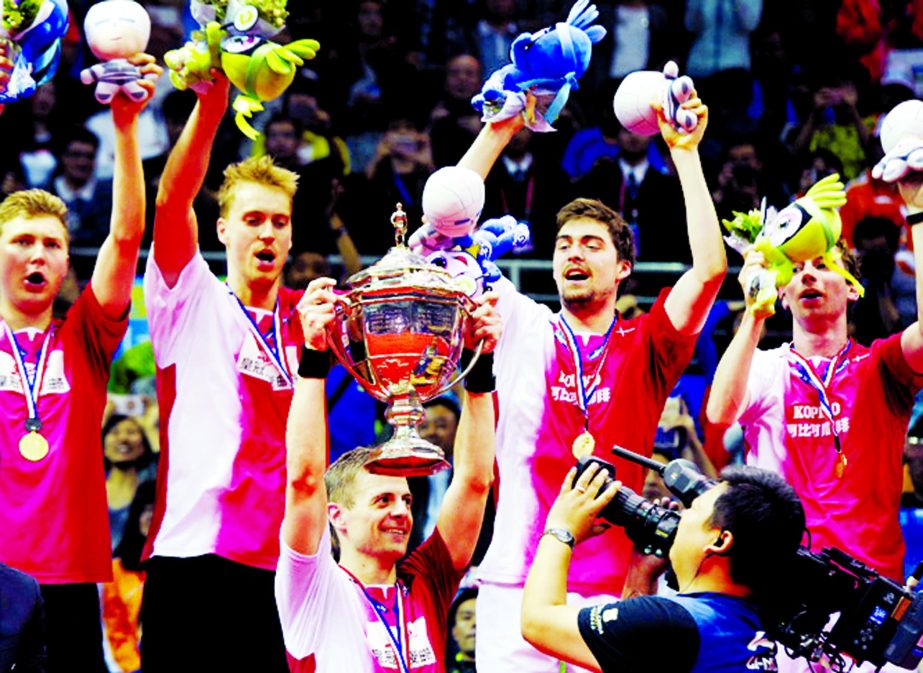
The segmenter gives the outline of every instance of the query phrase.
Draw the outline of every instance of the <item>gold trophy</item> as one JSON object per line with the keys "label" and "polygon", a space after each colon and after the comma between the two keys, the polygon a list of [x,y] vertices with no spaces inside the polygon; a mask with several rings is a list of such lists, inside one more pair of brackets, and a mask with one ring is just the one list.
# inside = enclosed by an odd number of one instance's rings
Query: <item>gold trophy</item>
{"label": "gold trophy", "polygon": [[[336,318],[330,326],[330,346],[340,362],[373,397],[388,404],[386,419],[394,430],[392,437],[376,449],[367,464],[369,471],[380,474],[407,476],[428,475],[449,467],[441,449],[420,436],[417,429],[425,415],[422,404],[451,388],[467,373],[458,371],[467,326],[474,304],[451,274],[410,250],[404,243],[407,227],[407,217],[399,203],[390,220],[395,230],[395,244],[381,260],[346,280],[350,292],[336,304]],[[480,343],[468,368],[476,361],[481,349]]]}

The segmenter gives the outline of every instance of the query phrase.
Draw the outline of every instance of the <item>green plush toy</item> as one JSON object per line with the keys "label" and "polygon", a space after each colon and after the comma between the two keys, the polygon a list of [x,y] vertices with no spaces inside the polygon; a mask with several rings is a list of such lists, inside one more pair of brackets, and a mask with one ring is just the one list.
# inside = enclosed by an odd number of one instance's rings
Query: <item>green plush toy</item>
{"label": "green plush toy", "polygon": [[856,287],[862,296],[864,289],[856,278],[842,265],[840,252],[836,246],[841,234],[842,225],[838,210],[846,201],[844,186],[837,174],[832,174],[815,183],[805,195],[777,213],[766,210],[764,201],[763,208],[745,213],[734,212],[735,219],[722,221],[729,234],[725,239],[731,247],[741,253],[750,246],[764,255],[767,265],[748,280],[746,291],[753,300],[753,311],[769,315],[773,313],[779,289],[785,287],[792,279],[795,264],[822,258],[827,268],[839,274]]}
{"label": "green plush toy", "polygon": [[241,92],[234,101],[235,119],[239,129],[251,140],[260,135],[248,122],[252,114],[263,109],[262,103],[278,97],[291,84],[298,69],[308,59],[314,58],[320,46],[316,40],[304,39],[281,45],[269,40],[283,28],[287,17],[286,0],[191,0],[191,12],[201,27],[182,48],[168,52],[165,56],[172,83],[179,89],[193,88],[200,91],[211,84],[211,69],[220,69]]}

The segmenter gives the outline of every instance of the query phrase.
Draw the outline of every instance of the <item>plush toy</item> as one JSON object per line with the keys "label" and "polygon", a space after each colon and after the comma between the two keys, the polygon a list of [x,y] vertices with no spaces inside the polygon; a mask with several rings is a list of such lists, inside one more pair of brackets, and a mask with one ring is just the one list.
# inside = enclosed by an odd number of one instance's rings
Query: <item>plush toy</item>
{"label": "plush toy", "polygon": [[895,182],[901,179],[910,171],[923,171],[923,100],[908,100],[899,104],[886,115],[881,127],[880,138],[885,155],[872,170],[872,177],[887,182]]}
{"label": "plush toy", "polygon": [[424,255],[428,261],[444,268],[455,277],[469,296],[476,297],[485,292],[490,283],[496,282],[502,275],[494,260],[513,250],[526,246],[530,240],[529,226],[519,222],[513,217],[508,215],[484,222],[478,230],[469,235],[452,238],[438,233],[429,225],[424,225],[411,236],[409,245],[414,252]]}
{"label": "plush toy", "polygon": [[56,72],[61,50],[61,39],[68,29],[68,8],[65,0],[3,0],[2,22],[0,22],[0,38],[8,47],[8,58],[13,64],[7,84],[0,87],[0,104],[13,102],[31,96],[37,87],[51,79]]}
{"label": "plush toy", "polygon": [[588,0],[577,0],[565,21],[532,34],[524,33],[518,36],[511,45],[510,56],[512,63],[492,73],[483,86],[481,92],[472,99],[473,106],[481,113],[483,121],[504,120],[522,113],[527,127],[537,132],[546,132],[554,130],[551,126],[566,102],[571,90],[577,88],[577,81],[589,67],[593,44],[599,42],[606,34],[606,29],[601,26],[589,26],[600,14]]}
{"label": "plush toy", "polygon": [[779,288],[788,284],[793,276],[793,265],[821,257],[829,269],[839,274],[856,287],[860,295],[864,294],[864,287],[841,265],[841,256],[836,244],[840,237],[842,225],[837,209],[846,203],[844,186],[836,173],[824,178],[811,187],[805,195],[777,213],[765,207],[765,199],[762,208],[748,213],[736,213],[733,221],[722,221],[730,234],[725,239],[731,247],[742,253],[749,245],[764,255],[768,268],[761,269],[746,281],[746,291],[754,300],[753,311],[772,315]]}
{"label": "plush toy", "polygon": [[253,113],[263,110],[262,103],[276,98],[291,84],[298,68],[308,59],[314,58],[319,47],[318,41],[306,39],[297,40],[286,45],[276,44],[269,39],[283,28],[287,13],[284,0],[191,0],[191,10],[202,29],[193,33],[193,40],[180,49],[169,52],[164,56],[172,82],[181,90],[189,87],[199,90],[210,85],[212,68],[221,69],[240,92],[233,104],[237,126],[251,140],[260,135],[248,122]]}
{"label": "plush toy", "polygon": [[148,98],[148,91],[137,83],[143,76],[139,68],[128,61],[127,57],[143,51],[147,45],[151,30],[150,18],[144,7],[133,0],[104,0],[90,7],[85,19],[84,28],[88,44],[93,54],[104,62],[85,69],[79,75],[84,84],[96,83],[95,97],[100,104],[109,104],[119,89],[138,103]]}
{"label": "plush toy", "polygon": [[613,109],[620,123],[628,130],[639,135],[651,136],[659,133],[657,114],[652,104],[661,104],[665,116],[677,131],[689,133],[695,129],[698,120],[696,114],[681,108],[681,104],[690,99],[695,88],[692,81],[688,76],[679,76],[677,63],[668,61],[662,72],[650,71],[636,71],[627,75],[617,90],[613,100]]}

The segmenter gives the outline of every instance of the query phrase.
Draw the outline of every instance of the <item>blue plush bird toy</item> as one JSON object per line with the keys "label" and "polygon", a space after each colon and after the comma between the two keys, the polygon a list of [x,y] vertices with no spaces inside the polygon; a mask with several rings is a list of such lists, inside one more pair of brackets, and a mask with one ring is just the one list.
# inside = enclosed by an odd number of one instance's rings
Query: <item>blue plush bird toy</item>
{"label": "blue plush bird toy", "polygon": [[551,126],[568,99],[570,91],[577,88],[577,80],[587,71],[592,53],[592,45],[599,42],[606,34],[606,29],[598,25],[590,25],[598,18],[599,12],[588,0],[578,0],[571,9],[566,21],[533,33],[523,33],[514,40],[510,52],[512,63],[494,72],[485,83],[481,92],[472,99],[473,106],[481,113],[483,121],[499,121],[523,113],[526,126],[535,131],[546,132],[554,130]]}

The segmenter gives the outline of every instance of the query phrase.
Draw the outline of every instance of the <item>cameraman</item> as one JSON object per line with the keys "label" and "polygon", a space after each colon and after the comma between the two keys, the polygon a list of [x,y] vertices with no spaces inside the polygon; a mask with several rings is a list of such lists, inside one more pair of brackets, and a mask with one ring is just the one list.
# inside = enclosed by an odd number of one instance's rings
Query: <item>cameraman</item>
{"label": "cameraman", "polygon": [[525,586],[522,611],[522,636],[542,652],[596,671],[644,671],[655,672],[775,670],[775,645],[765,638],[758,616],[756,596],[769,591],[768,580],[777,576],[780,565],[795,554],[805,526],[804,513],[796,493],[777,475],[755,467],[733,467],[723,470],[720,483],[694,500],[691,507],[683,512],[669,555],[681,592],[675,597],[648,596],[665,564],[652,557],[643,558],[635,552],[622,594],[623,601],[582,608],[566,604],[567,577],[573,544],[584,540],[601,528],[595,521],[602,510],[617,494],[619,481],[603,488],[607,473],[591,465],[574,483],[576,471],[572,469],[548,515],[546,533],[542,536]]}

